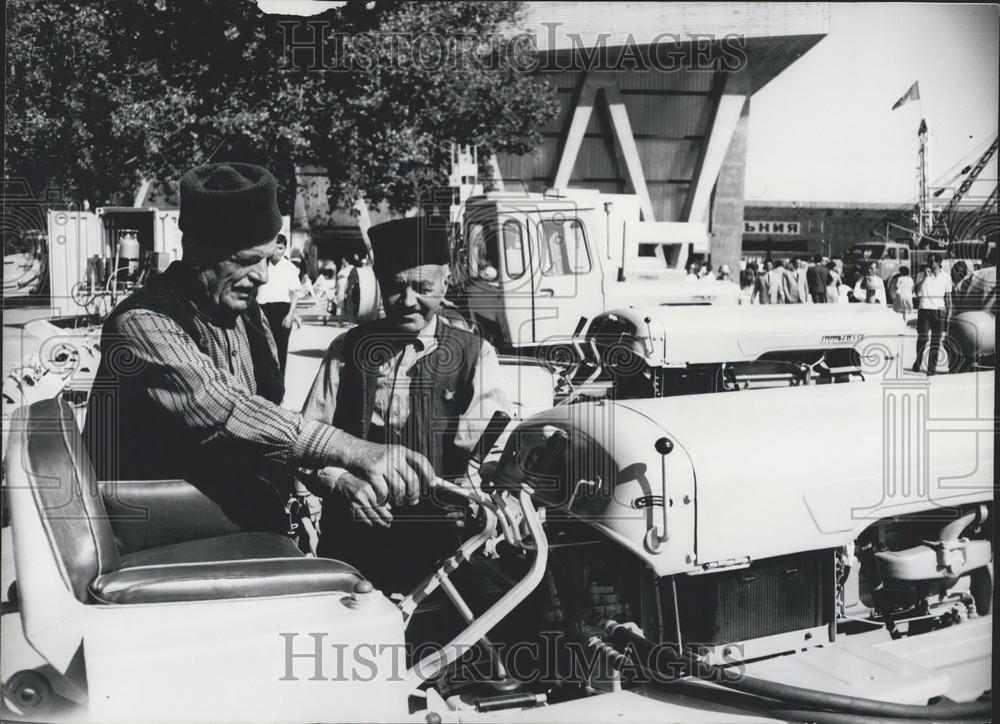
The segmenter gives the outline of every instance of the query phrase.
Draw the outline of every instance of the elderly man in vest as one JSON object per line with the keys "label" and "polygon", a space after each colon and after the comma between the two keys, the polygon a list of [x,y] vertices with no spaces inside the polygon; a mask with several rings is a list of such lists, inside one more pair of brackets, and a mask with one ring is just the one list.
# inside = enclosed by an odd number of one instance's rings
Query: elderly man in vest
{"label": "elderly man in vest", "polygon": [[395,498],[412,497],[434,474],[427,460],[406,448],[378,446],[279,406],[284,390],[273,335],[254,297],[268,278],[268,264],[281,223],[273,174],[255,165],[233,163],[198,166],[180,179],[180,224],[184,258],[118,306],[105,322],[101,344],[102,355],[88,407],[84,436],[100,480],[184,478],[213,500],[231,520],[244,529],[287,533],[286,501],[294,468],[339,465],[351,471],[358,483]]}
{"label": "elderly man in vest", "polygon": [[[332,343],[302,410],[306,418],[332,424],[368,441],[401,444],[426,456],[440,477],[459,480],[466,474],[471,453],[494,412],[508,409],[496,353],[491,345],[440,312],[449,281],[449,248],[445,225],[433,217],[423,216],[392,221],[370,228],[369,236],[374,254],[374,271],[381,289],[386,318],[356,326]],[[375,497],[350,471],[330,466],[317,472],[324,488],[339,492],[324,501],[319,552],[358,565],[378,588],[407,592],[430,572],[435,560],[455,551],[455,530],[446,522],[446,510],[427,498],[415,506],[391,508]]]}

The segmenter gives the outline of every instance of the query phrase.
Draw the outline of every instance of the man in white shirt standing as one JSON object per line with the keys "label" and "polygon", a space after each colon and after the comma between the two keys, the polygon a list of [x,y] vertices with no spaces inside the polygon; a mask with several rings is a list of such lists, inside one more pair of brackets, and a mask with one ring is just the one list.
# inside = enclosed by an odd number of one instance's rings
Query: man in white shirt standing
{"label": "man in white shirt standing", "polygon": [[922,358],[929,340],[930,346],[926,373],[930,375],[935,374],[938,364],[938,354],[943,334],[947,328],[951,305],[952,281],[950,275],[942,272],[940,258],[936,255],[931,255],[928,260],[927,270],[918,277],[913,291],[918,298],[918,314],[917,318],[918,334],[916,357],[913,368],[913,372],[919,372]]}
{"label": "man in white shirt standing", "polygon": [[290,332],[293,323],[299,323],[294,314],[300,287],[299,273],[295,266],[285,255],[288,240],[280,233],[276,240],[276,249],[274,255],[269,259],[268,272],[268,281],[257,290],[257,301],[269,323],[276,345],[281,374],[285,373]]}

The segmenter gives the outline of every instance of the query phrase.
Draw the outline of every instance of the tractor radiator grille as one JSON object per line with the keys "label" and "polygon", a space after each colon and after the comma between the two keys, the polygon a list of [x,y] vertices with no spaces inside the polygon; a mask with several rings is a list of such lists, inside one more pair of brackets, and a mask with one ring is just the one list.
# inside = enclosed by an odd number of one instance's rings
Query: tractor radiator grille
{"label": "tractor radiator grille", "polygon": [[[677,606],[680,622],[679,628],[684,644],[715,645],[752,639],[820,626],[829,623],[833,615],[834,591],[834,560],[832,551],[824,550],[754,561],[749,568],[690,576],[676,576]],[[678,627],[674,614],[673,589],[668,579],[661,582],[665,639],[674,641]]]}

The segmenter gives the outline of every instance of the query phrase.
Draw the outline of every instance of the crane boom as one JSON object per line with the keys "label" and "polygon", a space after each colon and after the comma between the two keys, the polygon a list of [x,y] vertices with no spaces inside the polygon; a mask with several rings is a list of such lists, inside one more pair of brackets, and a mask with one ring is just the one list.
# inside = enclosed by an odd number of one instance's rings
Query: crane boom
{"label": "crane boom", "polygon": [[1000,185],[994,187],[993,191],[984,203],[979,210],[979,214],[989,213],[996,207],[998,199],[998,191],[1000,191]]}
{"label": "crane boom", "polygon": [[997,150],[999,138],[994,138],[993,142],[979,158],[968,174],[942,211],[939,216],[939,223],[935,226],[944,226],[952,213],[965,196],[984,168]]}

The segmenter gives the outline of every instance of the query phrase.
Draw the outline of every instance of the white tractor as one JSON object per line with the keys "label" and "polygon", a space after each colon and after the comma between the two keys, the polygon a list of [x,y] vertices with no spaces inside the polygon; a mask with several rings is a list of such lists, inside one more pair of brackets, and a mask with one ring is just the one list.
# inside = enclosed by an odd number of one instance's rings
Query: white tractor
{"label": "white tractor", "polygon": [[[17,581],[4,605],[5,719],[33,721],[446,721],[777,720],[837,722],[859,717],[884,720],[989,720],[992,631],[993,379],[989,372],[809,387],[793,393],[781,390],[565,405],[529,418],[504,433],[500,460],[483,462],[475,485],[440,480],[430,491],[467,507],[468,519],[460,545],[413,592],[394,600],[375,590],[361,572],[339,561],[302,557],[283,536],[241,532],[186,481],[96,481],[66,401],[49,400],[21,409],[5,464]],[[822,411],[850,409],[852,424]],[[491,445],[507,422],[497,419],[488,434]]]}

